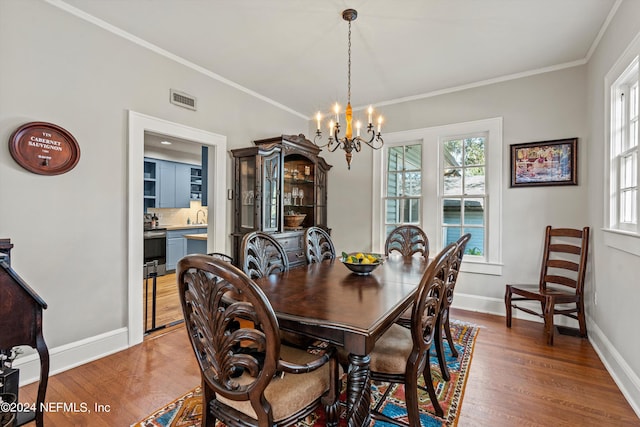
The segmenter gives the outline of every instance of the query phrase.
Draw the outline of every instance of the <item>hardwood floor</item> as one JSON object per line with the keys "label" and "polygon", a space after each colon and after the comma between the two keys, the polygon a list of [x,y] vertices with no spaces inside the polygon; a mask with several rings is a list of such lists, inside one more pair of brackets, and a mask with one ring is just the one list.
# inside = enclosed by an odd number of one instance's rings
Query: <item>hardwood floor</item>
{"label": "hardwood floor", "polygon": [[[512,329],[506,329],[503,317],[452,309],[452,318],[468,321],[480,326],[461,409],[458,426],[509,426],[640,426],[640,421],[615,384],[587,340],[557,334],[552,348],[545,344],[542,324],[514,319]],[[140,345],[50,377],[47,395],[47,402],[86,403],[93,413],[50,412],[45,414],[45,426],[129,426],[199,384],[199,372],[183,324],[150,336]],[[20,402],[35,402],[36,383],[20,389]],[[94,404],[110,405],[110,412],[94,413]]]}
{"label": "hardwood floor", "polygon": [[[163,326],[170,326],[184,319],[177,290],[176,277],[175,273],[170,273],[156,278],[156,319],[155,328],[157,329]],[[147,292],[147,298],[146,317],[142,320],[145,322],[144,329],[145,331],[153,329],[152,318],[152,283],[150,279],[147,285],[143,280],[142,289],[143,295]],[[160,331],[155,331],[150,334],[158,333]]]}

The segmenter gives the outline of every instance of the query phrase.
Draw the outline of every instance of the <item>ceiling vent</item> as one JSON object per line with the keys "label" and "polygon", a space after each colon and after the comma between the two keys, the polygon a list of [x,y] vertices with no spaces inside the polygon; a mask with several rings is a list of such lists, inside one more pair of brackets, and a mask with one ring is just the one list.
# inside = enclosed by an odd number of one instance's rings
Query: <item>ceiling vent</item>
{"label": "ceiling vent", "polygon": [[170,102],[175,105],[183,107],[195,111],[197,106],[197,99],[194,97],[186,93],[170,89]]}

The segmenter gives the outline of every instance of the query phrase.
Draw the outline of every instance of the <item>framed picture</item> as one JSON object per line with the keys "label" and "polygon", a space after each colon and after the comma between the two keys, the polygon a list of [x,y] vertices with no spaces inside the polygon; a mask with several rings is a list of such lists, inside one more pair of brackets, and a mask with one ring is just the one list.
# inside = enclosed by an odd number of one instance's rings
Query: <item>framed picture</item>
{"label": "framed picture", "polygon": [[572,138],[511,145],[511,187],[567,185],[577,185],[577,138]]}

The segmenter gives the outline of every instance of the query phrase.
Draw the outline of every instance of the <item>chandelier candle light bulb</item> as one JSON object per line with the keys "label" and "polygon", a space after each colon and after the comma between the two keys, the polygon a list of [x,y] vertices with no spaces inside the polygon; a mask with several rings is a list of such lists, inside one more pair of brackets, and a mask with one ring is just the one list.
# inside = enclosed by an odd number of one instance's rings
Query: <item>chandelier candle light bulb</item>
{"label": "chandelier candle light bulb", "polygon": [[384,142],[381,135],[382,116],[378,117],[377,133],[373,123],[373,107],[370,105],[367,110],[368,116],[368,125],[365,132],[371,135],[367,138],[361,137],[361,122],[356,120],[356,137],[353,136],[353,110],[350,102],[351,94],[351,22],[357,18],[357,11],[353,9],[347,9],[342,12],[343,19],[348,22],[349,26],[348,35],[348,83],[347,104],[345,112],[345,119],[346,125],[344,137],[339,137],[340,131],[340,126],[339,122],[340,110],[339,104],[336,102],[333,109],[335,114],[335,124],[332,119],[329,123],[329,129],[328,142],[322,145],[318,145],[317,141],[322,138],[321,125],[321,115],[319,111],[316,116],[317,124],[316,135],[313,142],[321,148],[327,147],[330,152],[333,152],[340,148],[344,150],[348,166],[350,168],[353,151],[360,152],[363,143],[374,149],[379,149],[383,146]]}

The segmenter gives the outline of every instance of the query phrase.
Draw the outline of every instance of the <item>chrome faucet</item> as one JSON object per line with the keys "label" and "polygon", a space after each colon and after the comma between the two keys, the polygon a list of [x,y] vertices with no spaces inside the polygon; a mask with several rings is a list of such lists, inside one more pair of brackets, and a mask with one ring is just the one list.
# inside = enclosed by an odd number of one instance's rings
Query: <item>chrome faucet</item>
{"label": "chrome faucet", "polygon": [[202,224],[207,223],[203,221],[207,220],[206,219],[206,212],[201,209],[199,209],[196,214],[196,224],[201,224],[201,223],[199,219],[199,214],[202,213],[203,215],[203,220]]}

